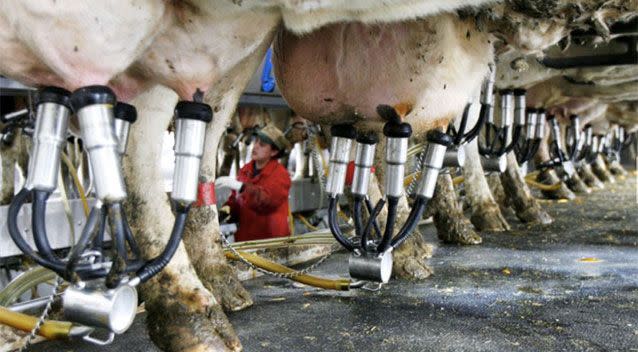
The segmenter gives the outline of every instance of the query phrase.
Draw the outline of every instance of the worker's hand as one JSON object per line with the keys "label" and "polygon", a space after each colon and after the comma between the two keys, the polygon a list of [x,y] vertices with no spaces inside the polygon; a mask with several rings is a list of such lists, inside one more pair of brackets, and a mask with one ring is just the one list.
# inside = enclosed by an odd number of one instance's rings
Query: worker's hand
{"label": "worker's hand", "polygon": [[239,191],[242,188],[243,184],[242,182],[238,181],[233,177],[227,176],[222,176],[224,177],[220,177],[215,180],[215,187],[218,188],[229,188],[233,190]]}

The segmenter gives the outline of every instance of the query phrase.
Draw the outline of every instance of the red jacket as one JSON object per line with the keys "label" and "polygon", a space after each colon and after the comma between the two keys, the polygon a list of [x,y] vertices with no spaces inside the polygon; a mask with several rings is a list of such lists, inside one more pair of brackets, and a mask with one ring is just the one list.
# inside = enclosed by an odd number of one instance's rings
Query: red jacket
{"label": "red jacket", "polygon": [[291,182],[288,172],[278,161],[273,159],[268,162],[257,176],[253,177],[255,161],[252,161],[240,169],[237,179],[244,184],[241,191],[232,193],[226,204],[230,206],[232,218],[238,220],[238,230],[235,235],[235,241],[241,241],[290,236],[290,231],[288,220],[289,207],[288,198]]}

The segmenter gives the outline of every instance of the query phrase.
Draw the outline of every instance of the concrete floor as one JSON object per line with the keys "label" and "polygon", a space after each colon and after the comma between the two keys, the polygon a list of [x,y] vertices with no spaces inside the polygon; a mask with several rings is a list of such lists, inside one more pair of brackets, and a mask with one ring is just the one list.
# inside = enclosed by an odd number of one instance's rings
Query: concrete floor
{"label": "concrete floor", "polygon": [[[379,292],[355,291],[336,293],[305,287],[282,280],[264,277],[245,283],[256,301],[252,308],[229,315],[246,351],[590,351],[638,351],[638,202],[635,176],[568,203],[550,202],[543,203],[556,222],[548,226],[520,224],[512,214],[506,214],[513,229],[506,233],[483,233],[484,244],[470,247],[439,245],[433,227],[428,225],[421,228],[427,240],[435,245],[434,257],[429,261],[436,273],[429,279],[421,283],[393,281]],[[99,348],[83,344],[61,342],[38,344],[32,351],[158,351],[147,338],[142,315],[130,331],[119,337],[111,347]],[[346,254],[338,254],[320,267],[316,274],[347,276]]]}

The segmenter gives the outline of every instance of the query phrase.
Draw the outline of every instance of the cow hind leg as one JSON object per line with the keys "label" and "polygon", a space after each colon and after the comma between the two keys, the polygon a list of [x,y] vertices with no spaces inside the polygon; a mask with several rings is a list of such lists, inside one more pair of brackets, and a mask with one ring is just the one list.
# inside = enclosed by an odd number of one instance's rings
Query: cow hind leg
{"label": "cow hind leg", "polygon": [[466,161],[463,170],[465,181],[466,200],[470,205],[472,212],[470,220],[477,230],[495,232],[506,231],[510,229],[510,226],[502,214],[500,208],[494,199],[484,175],[484,171],[481,164],[476,139],[464,147],[467,154]]}
{"label": "cow hind leg", "polygon": [[578,171],[581,178],[585,183],[589,187],[593,189],[604,189],[604,185],[600,179],[594,174],[592,170],[591,165],[587,164],[583,164]]}
{"label": "cow hind leg", "polygon": [[629,174],[628,173],[620,163],[617,159],[612,161],[608,163],[608,168],[612,175],[616,176],[625,177]]}
{"label": "cow hind leg", "polygon": [[611,174],[604,161],[601,155],[598,155],[594,162],[592,164],[592,170],[596,176],[604,183],[615,183],[616,181],[615,177]]}
{"label": "cow hind leg", "polygon": [[567,185],[569,189],[578,194],[584,194],[591,193],[591,190],[582,179],[579,175],[578,173],[574,173],[566,182],[566,186]]}
{"label": "cow hind leg", "polygon": [[[184,237],[184,241],[186,248],[199,277],[207,288],[211,291],[220,302],[226,311],[237,311],[252,305],[252,299],[239,280],[233,267],[229,265],[224,256],[221,244],[221,233],[218,221],[216,204],[206,204],[192,210]],[[214,112],[213,121],[207,128],[206,139],[200,172],[200,182],[212,186],[215,179],[217,149],[225,129],[235,111],[236,106],[240,96],[268,47],[269,40],[265,40],[261,47],[253,53],[218,81],[213,84],[205,99],[212,107]]]}
{"label": "cow hind leg", "polygon": [[500,178],[503,189],[509,200],[511,205],[515,212],[517,217],[524,223],[534,223],[549,224],[553,222],[552,217],[542,209],[531,193],[518,166],[515,155],[512,153],[507,154],[507,167],[505,172],[501,174]]}
{"label": "cow hind leg", "polygon": [[[184,245],[181,243],[176,253],[166,268],[156,276],[140,287],[140,293],[146,304],[148,326],[151,339],[162,349],[173,351],[236,351],[241,349],[241,345],[231,325],[224,314],[220,303],[199,279]],[[172,112],[177,100],[176,94],[165,88],[155,87],[132,102],[137,107],[139,119],[131,129],[127,154],[123,162],[129,196],[126,203],[129,222],[146,259],[159,254],[170,236],[173,221],[173,217],[165,190],[160,165],[162,150],[161,143],[149,143],[160,140],[172,117]]]}
{"label": "cow hind leg", "polygon": [[428,213],[433,213],[434,222],[436,227],[439,239],[446,243],[469,245],[480,244],[483,240],[475,231],[469,220],[465,217],[457,199],[450,174],[443,174],[438,177],[435,194],[430,203]]}

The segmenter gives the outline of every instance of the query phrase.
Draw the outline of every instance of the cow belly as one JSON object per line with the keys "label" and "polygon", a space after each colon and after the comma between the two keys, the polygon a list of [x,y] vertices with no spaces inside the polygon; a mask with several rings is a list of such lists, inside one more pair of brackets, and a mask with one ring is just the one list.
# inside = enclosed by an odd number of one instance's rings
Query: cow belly
{"label": "cow belly", "polygon": [[278,34],[275,44],[274,64],[279,87],[290,106],[301,116],[324,123],[361,119],[378,120],[375,107],[380,104],[395,105],[402,103],[411,105],[413,109],[407,117],[408,122],[418,125],[427,124],[437,120],[454,118],[460,113],[480,84],[487,70],[487,64],[491,60],[492,50],[488,35],[477,31],[472,23],[464,21],[453,15],[442,15],[420,20],[390,24],[368,25],[357,23],[331,25],[305,36],[297,36],[283,29]]}

